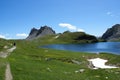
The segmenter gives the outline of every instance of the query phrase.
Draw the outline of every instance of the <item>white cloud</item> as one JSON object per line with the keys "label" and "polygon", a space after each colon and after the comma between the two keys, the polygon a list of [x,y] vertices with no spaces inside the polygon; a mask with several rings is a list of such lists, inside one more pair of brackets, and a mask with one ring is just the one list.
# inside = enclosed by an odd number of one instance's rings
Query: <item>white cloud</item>
{"label": "white cloud", "polygon": [[0,38],[9,39],[13,39],[11,38],[10,38],[9,34],[0,34]]}
{"label": "white cloud", "polygon": [[5,34],[0,34],[0,38],[9,39],[14,39],[25,38],[29,35],[24,33],[20,33],[15,35]]}
{"label": "white cloud", "polygon": [[84,30],[82,29],[77,29],[78,32],[84,32]]}
{"label": "white cloud", "polygon": [[76,26],[70,25],[72,24],[64,23],[60,23],[59,26],[68,28],[68,29],[72,30],[76,30]]}
{"label": "white cloud", "polygon": [[23,33],[19,33],[15,35],[18,37],[27,37],[29,35],[24,33]]}
{"label": "white cloud", "polygon": [[7,38],[5,36],[0,34],[0,38]]}
{"label": "white cloud", "polygon": [[67,29],[72,30],[80,32],[84,32],[84,30],[76,27],[77,26],[72,25],[68,23],[60,23],[59,26],[62,27],[69,28]]}

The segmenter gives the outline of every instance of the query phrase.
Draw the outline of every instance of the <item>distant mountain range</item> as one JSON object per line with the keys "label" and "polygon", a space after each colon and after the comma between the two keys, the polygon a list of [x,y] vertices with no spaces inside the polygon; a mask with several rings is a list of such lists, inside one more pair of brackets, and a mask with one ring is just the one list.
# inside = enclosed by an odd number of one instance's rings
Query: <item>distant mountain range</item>
{"label": "distant mountain range", "polygon": [[[65,31],[65,32],[59,35],[59,39],[62,40],[66,40],[71,39],[71,40],[79,42],[79,40],[83,40],[84,41],[85,40],[89,42],[89,41],[93,41],[93,42],[98,40],[95,39],[98,39],[94,36],[90,35],[83,32],[73,32]],[[31,30],[29,36],[25,39],[27,40],[31,40],[42,37],[48,35],[55,35],[56,33],[51,27],[47,26],[43,26],[39,29],[34,28],[32,29]],[[120,40],[120,24],[116,24],[112,26],[112,28],[107,29],[107,31],[102,35],[101,39],[108,41],[111,41]]]}

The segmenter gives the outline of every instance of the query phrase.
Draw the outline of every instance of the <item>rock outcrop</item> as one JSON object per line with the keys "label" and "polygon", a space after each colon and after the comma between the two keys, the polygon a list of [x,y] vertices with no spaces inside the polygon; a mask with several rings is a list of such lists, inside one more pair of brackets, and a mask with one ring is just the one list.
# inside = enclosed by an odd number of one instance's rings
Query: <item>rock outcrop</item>
{"label": "rock outcrop", "polygon": [[44,26],[39,29],[33,28],[30,33],[28,37],[25,39],[30,40],[34,40],[32,39],[43,37],[43,36],[55,34],[55,31],[51,28],[47,26]]}
{"label": "rock outcrop", "polygon": [[120,38],[120,24],[115,24],[117,25],[112,26],[112,28],[110,28],[103,34],[102,39],[109,41],[119,40]]}

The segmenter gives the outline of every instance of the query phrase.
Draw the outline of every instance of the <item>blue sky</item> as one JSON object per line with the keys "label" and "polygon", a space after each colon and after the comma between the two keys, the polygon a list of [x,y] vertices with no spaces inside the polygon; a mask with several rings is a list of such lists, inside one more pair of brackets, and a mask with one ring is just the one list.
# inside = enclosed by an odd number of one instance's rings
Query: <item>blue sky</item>
{"label": "blue sky", "polygon": [[96,36],[100,36],[109,28],[115,24],[119,24],[120,22],[120,11],[119,6],[120,0],[0,0],[0,37],[1,37],[9,39],[18,39],[25,38],[29,33],[31,29],[31,28],[36,27],[34,28],[39,28],[42,26],[47,25],[51,27],[58,33],[63,32],[67,30],[74,31],[83,31],[89,34],[95,35]]}

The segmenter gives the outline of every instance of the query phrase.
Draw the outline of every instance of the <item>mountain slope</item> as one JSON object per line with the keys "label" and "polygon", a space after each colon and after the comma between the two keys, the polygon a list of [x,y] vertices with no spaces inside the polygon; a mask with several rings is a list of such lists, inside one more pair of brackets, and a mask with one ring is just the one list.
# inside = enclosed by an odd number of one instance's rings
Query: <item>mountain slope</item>
{"label": "mountain slope", "polygon": [[110,28],[103,34],[102,39],[104,39],[110,41],[119,40],[120,38],[120,24],[115,24],[117,25],[113,25],[112,28]]}

